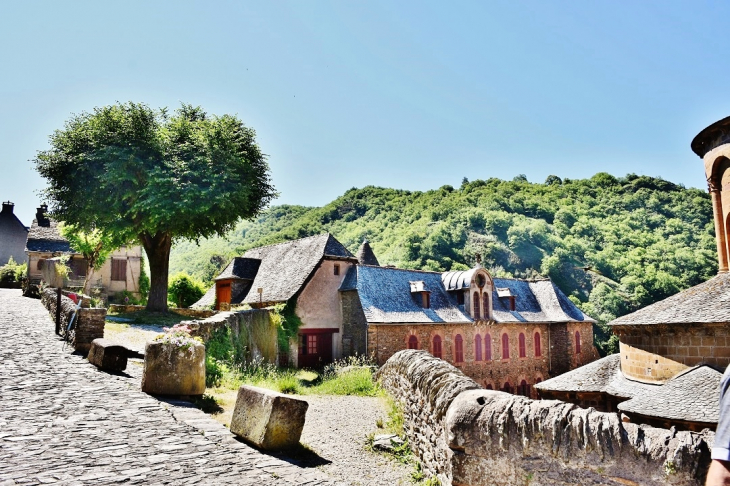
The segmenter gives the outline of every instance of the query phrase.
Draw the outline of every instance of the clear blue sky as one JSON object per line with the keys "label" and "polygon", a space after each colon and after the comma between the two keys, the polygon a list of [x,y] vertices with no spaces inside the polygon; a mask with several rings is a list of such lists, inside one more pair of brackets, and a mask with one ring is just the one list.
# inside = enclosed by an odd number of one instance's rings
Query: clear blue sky
{"label": "clear blue sky", "polygon": [[211,114],[235,113],[256,130],[281,195],[278,203],[323,205],[352,187],[374,185],[420,190],[460,184],[462,178],[513,177],[524,172],[530,181],[542,182],[548,174],[581,179],[603,170],[619,176],[631,172],[661,177],[690,186],[705,188],[701,161],[689,150],[690,141],[703,127],[730,114],[730,64],[727,59],[729,4],[695,2],[576,2],[276,1],[34,2],[5,0],[0,9],[0,199],[13,201],[22,221],[28,226],[39,200],[35,192],[44,186],[28,160],[47,146],[48,136],[72,114],[119,101],[142,101],[154,107],[177,107],[181,101],[202,106]]}

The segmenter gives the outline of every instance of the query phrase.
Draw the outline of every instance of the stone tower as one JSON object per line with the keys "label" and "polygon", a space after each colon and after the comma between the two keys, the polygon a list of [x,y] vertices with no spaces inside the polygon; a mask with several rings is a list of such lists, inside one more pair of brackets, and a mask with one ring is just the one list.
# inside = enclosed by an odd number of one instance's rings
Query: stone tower
{"label": "stone tower", "polygon": [[728,248],[730,225],[730,116],[709,126],[700,132],[691,143],[691,148],[704,162],[705,173],[712,201],[718,253],[719,273],[728,272],[729,264],[728,256],[730,252]]}

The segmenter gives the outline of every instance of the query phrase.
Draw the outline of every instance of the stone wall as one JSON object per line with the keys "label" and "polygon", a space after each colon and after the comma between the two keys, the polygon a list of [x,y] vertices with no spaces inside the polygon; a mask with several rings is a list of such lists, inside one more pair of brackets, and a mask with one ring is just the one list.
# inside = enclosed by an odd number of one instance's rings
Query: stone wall
{"label": "stone wall", "polygon": [[651,485],[702,485],[710,461],[709,450],[715,435],[711,432],[681,432],[622,422],[616,414],[600,412],[557,401],[534,400],[497,391],[485,390],[453,366],[422,351],[406,350],[397,353],[378,371],[377,378],[404,409],[406,435],[427,476],[437,476],[443,484],[466,486],[528,484],[532,486],[580,484]]}
{"label": "stone wall", "polygon": [[268,309],[251,309],[249,310],[220,312],[206,319],[199,321],[186,321],[184,324],[191,328],[191,335],[200,337],[207,342],[217,330],[227,328],[228,336],[235,350],[240,354],[239,358],[249,362],[253,360],[261,360],[271,363],[277,363],[277,337],[278,323],[274,321]]}
{"label": "stone wall", "polygon": [[[169,308],[169,311],[187,317],[200,319],[204,319],[215,315],[218,311],[206,309],[178,308]],[[146,307],[141,305],[134,305],[112,304],[109,307],[109,313],[131,313],[145,310]]]}
{"label": "stone wall", "polygon": [[365,355],[367,352],[367,332],[368,326],[357,290],[340,292],[340,301],[342,316],[342,323],[343,333],[342,337],[343,345],[343,357],[348,357],[354,355]]}
{"label": "stone wall", "polygon": [[[409,337],[416,336],[418,349],[433,353],[433,339],[438,335],[441,339],[442,352],[441,358],[455,366],[483,387],[499,390],[508,385],[513,391],[524,381],[529,387],[530,396],[537,398],[532,385],[598,359],[598,354],[592,343],[593,336],[591,323],[549,324],[524,323],[516,324],[492,324],[482,321],[475,324],[370,324],[367,331],[368,343],[368,355],[373,355],[380,366],[397,352],[408,348]],[[457,335],[461,336],[463,344],[463,361],[457,363],[454,343]],[[572,337],[575,331],[581,332],[583,344],[580,353],[576,354]],[[502,334],[507,334],[509,338],[509,358],[503,358]],[[519,357],[519,334],[525,335],[525,357]],[[477,360],[476,343],[477,336],[481,347],[481,357]],[[535,344],[535,332],[540,335],[540,348],[538,353]],[[345,300],[343,295],[343,310]]]}
{"label": "stone wall", "polygon": [[730,364],[730,328],[727,323],[711,323],[709,324],[689,324],[682,326],[655,325],[649,326],[632,326],[616,325],[611,328],[619,337],[621,343],[622,367],[625,373],[633,378],[645,381],[663,381],[686,368],[700,364],[709,364],[723,369]]}
{"label": "stone wall", "polygon": [[[74,339],[71,343],[76,351],[88,352],[92,341],[97,338],[103,338],[106,314],[106,309],[100,308],[81,308],[74,326],[75,330]],[[40,299],[49,312],[53,321],[55,322],[56,313],[57,297],[56,289],[52,288],[45,288]],[[76,304],[68,297],[62,294],[61,301],[61,328],[65,329],[76,308]],[[82,301],[82,305],[88,301],[88,297]]]}

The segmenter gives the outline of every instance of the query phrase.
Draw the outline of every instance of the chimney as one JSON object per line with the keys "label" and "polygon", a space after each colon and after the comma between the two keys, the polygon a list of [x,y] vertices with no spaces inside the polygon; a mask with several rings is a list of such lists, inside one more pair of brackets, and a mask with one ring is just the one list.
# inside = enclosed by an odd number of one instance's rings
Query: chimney
{"label": "chimney", "polygon": [[2,209],[1,213],[4,214],[13,214],[14,207],[14,203],[8,201],[2,203]]}
{"label": "chimney", "polygon": [[730,216],[730,186],[727,182],[730,175],[730,116],[714,123],[703,130],[691,141],[691,148],[693,152],[703,159],[708,188],[712,201],[718,258],[718,268],[720,274],[728,272],[730,260],[729,236]]}
{"label": "chimney", "polygon": [[43,226],[47,227],[50,226],[50,221],[46,216],[48,208],[47,204],[43,203],[37,210],[36,215],[36,219],[38,226]]}

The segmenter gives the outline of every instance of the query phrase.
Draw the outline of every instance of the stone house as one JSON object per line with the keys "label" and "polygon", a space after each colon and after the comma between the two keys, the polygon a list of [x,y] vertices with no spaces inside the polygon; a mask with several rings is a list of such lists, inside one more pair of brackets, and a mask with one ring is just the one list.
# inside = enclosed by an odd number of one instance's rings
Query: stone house
{"label": "stone house", "polygon": [[502,390],[527,396],[535,396],[532,385],[597,359],[598,355],[593,343],[592,319],[584,315],[549,279],[527,280],[493,278],[486,269],[479,267],[468,270],[441,273],[365,265],[359,265],[350,269],[340,290],[342,302],[344,336],[352,335],[352,351],[373,355],[379,366],[401,349],[422,349],[454,365],[485,388]]}
{"label": "stone house", "polygon": [[705,171],[712,200],[718,253],[719,274],[709,280],[609,323],[620,339],[620,352],[539,385],[540,394],[544,397],[569,401],[585,407],[590,406],[602,411],[619,411],[628,420],[664,427],[674,426],[679,429],[698,430],[716,427],[719,417],[719,389],[722,372],[730,363],[730,309],[727,304],[730,293],[730,274],[728,270],[728,230],[730,223],[730,116],[710,126],[697,135],[691,145],[694,152],[704,160]]}
{"label": "stone house", "polygon": [[280,303],[291,304],[302,323],[297,341],[289,351],[289,363],[300,367],[317,366],[351,355],[371,355],[381,365],[398,350],[409,348],[423,349],[455,365],[485,386],[530,395],[532,384],[597,359],[598,355],[593,345],[592,320],[581,313],[550,280],[525,281],[510,279],[495,279],[481,267],[462,272],[428,272],[380,266],[368,242],[364,241],[355,257],[330,234],[322,235],[253,249],[232,260],[215,280],[215,284],[195,306],[224,308],[229,305],[246,304],[256,307]]}
{"label": "stone house", "polygon": [[[48,274],[44,279],[44,271],[47,261],[63,255],[68,255],[69,274],[63,283],[64,287],[71,288],[81,287],[86,277],[87,267],[87,261],[83,256],[72,249],[69,242],[59,232],[58,223],[47,216],[47,206],[43,203],[37,210],[35,218],[27,235],[25,246],[28,262],[28,278],[33,283],[38,283],[42,280],[48,280]],[[103,295],[112,295],[119,292],[127,291],[139,298],[139,280],[141,269],[142,250],[140,246],[124,246],[113,252],[107,259],[99,270],[93,270],[90,278],[91,288],[99,289]]]}
{"label": "stone house", "polygon": [[28,233],[28,229],[18,218],[14,213],[14,204],[8,201],[2,203],[2,209],[0,212],[0,266],[6,265],[11,257],[17,263],[22,263],[26,261],[25,244]]}
{"label": "stone house", "polygon": [[219,309],[234,305],[248,304],[253,307],[262,307],[278,304],[287,304],[294,307],[294,311],[301,321],[298,342],[290,344],[288,360],[291,365],[301,367],[317,367],[343,357],[342,342],[342,322],[338,290],[350,267],[357,264],[357,258],[329,233],[247,250],[241,257],[234,258],[215,280],[215,285],[192,307],[214,307]]}

